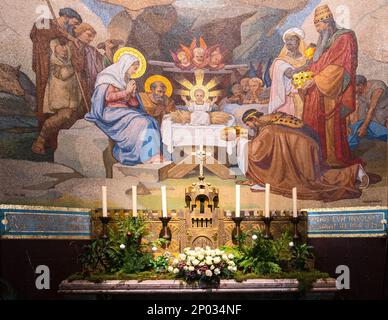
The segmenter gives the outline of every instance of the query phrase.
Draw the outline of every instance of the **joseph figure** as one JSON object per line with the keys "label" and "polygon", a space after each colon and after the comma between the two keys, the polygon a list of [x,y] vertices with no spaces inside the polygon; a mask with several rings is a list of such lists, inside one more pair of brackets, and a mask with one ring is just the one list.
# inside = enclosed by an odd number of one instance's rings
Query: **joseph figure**
{"label": "joseph figure", "polygon": [[144,106],[146,112],[157,120],[160,125],[165,114],[170,113],[176,110],[175,102],[169,97],[166,94],[167,87],[163,82],[159,81],[154,81],[150,86],[151,92],[139,93]]}
{"label": "joseph figure", "polygon": [[317,46],[310,70],[314,73],[314,78],[306,82],[303,88],[305,94],[303,118],[304,123],[311,127],[319,136],[323,157],[331,167],[343,167],[355,163],[361,163],[360,159],[352,159],[347,139],[347,117],[355,110],[356,102],[356,83],[355,83],[358,54],[357,40],[353,31],[346,29],[339,29],[336,24],[331,11],[326,4],[315,9],[314,23],[319,35]]}

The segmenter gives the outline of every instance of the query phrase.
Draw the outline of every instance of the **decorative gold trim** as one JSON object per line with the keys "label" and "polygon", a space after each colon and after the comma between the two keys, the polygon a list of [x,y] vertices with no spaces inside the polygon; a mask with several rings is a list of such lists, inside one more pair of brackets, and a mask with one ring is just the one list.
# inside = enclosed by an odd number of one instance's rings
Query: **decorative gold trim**
{"label": "decorative gold trim", "polygon": [[32,235],[2,235],[1,237],[0,235],[0,239],[47,239],[70,240],[89,240],[93,238],[92,236],[48,236],[36,235],[38,236]]}
{"label": "decorative gold trim", "polygon": [[40,206],[20,205],[14,205],[0,204],[0,210],[3,209],[7,209],[34,210],[38,210],[49,211],[49,210],[53,211],[74,212],[92,212],[93,210],[94,209],[86,208],[79,208],[59,207]]}
{"label": "decorative gold trim", "polygon": [[373,206],[368,206],[366,207],[347,207],[327,208],[311,208],[301,209],[301,211],[312,212],[337,212],[346,211],[365,210],[388,210],[388,206],[377,206],[371,207]]}
{"label": "decorative gold trim", "polygon": [[363,234],[359,233],[361,234],[307,234],[307,237],[310,238],[364,238],[362,237],[369,238],[373,237],[380,238],[385,237],[387,233]]}

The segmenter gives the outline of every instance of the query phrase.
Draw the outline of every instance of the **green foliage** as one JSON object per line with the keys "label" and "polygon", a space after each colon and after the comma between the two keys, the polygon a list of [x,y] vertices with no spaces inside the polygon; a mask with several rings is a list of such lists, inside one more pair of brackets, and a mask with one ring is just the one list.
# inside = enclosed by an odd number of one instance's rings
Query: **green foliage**
{"label": "green foliage", "polygon": [[142,244],[141,240],[148,233],[144,218],[140,217],[136,218],[128,217],[120,218],[116,218],[115,223],[115,228],[109,229],[109,236],[107,240],[99,238],[94,239],[87,249],[85,253],[81,255],[80,259],[85,273],[98,272],[114,273],[120,271],[128,273],[134,273],[149,269],[150,265],[149,263],[153,256],[151,252],[147,251],[147,246]]}
{"label": "green foliage", "polygon": [[[239,246],[234,249],[234,253],[237,259],[237,264],[242,272],[246,274],[253,273],[258,275],[277,274],[275,273],[307,270],[307,260],[313,258],[311,247],[306,244],[293,243],[292,238],[289,232],[284,232],[281,237],[275,240],[269,239],[265,239],[262,232],[255,230],[245,236],[245,242],[240,242]],[[229,249],[223,248],[227,251]]]}
{"label": "green foliage", "polygon": [[146,280],[170,280],[175,279],[175,276],[169,273],[156,273],[153,271],[141,271],[143,272],[128,274],[124,272],[119,272],[111,274],[103,273],[92,273],[94,274],[77,273],[70,276],[66,279],[70,282],[80,280],[84,280],[89,281],[95,283],[101,283],[102,281],[115,280],[136,280],[139,282]]}
{"label": "green foliage", "polygon": [[312,247],[307,245],[308,244],[295,244],[292,251],[292,257],[293,267],[297,270],[306,270],[307,268],[307,263],[308,259],[312,259],[313,258]]}
{"label": "green foliage", "polygon": [[171,256],[169,252],[166,252],[162,255],[161,255],[156,258],[150,260],[149,263],[150,267],[157,273],[163,273],[167,272],[167,269],[169,265],[169,261]]}
{"label": "green foliage", "polygon": [[0,278],[0,301],[5,300],[15,300],[19,297],[18,296],[14,288],[4,279]]}
{"label": "green foliage", "polygon": [[[299,290],[302,294],[312,288],[313,283],[319,279],[330,278],[329,274],[318,271],[313,269],[314,270],[304,271],[283,272],[277,273],[264,275],[260,275],[260,278],[273,279],[297,279],[299,283]],[[257,274],[253,273],[244,273],[241,271],[239,271],[234,274],[234,278],[237,282],[241,282],[245,281],[249,279],[255,279],[259,278]]]}
{"label": "green foliage", "polygon": [[277,254],[276,248],[275,244],[273,240],[265,239],[261,232],[255,232],[253,235],[257,238],[253,241],[247,244],[243,243],[238,247],[240,252],[241,253],[236,255],[237,260],[237,264],[241,270],[245,273],[267,274],[280,272],[281,269],[278,263],[279,261]]}

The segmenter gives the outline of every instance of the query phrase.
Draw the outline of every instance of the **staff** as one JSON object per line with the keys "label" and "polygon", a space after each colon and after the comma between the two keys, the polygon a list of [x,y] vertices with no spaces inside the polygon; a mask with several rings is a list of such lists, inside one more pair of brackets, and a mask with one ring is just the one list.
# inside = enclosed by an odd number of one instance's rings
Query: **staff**
{"label": "staff", "polygon": [[[48,6],[50,11],[53,18],[54,23],[56,23],[57,27],[62,30],[66,33],[68,39],[72,41],[73,41],[76,45],[78,40],[72,36],[62,29],[60,25],[59,25],[54,11],[52,6],[50,2],[50,0],[46,0],[46,2]],[[81,93],[83,99],[88,112],[90,111],[90,108],[83,89],[79,75],[76,69],[74,67],[74,71]]]}

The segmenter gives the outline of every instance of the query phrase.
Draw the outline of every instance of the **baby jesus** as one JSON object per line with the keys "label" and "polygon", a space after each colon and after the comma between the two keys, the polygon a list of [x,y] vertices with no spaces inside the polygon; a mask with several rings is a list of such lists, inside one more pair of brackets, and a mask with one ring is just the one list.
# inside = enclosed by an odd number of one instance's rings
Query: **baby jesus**
{"label": "baby jesus", "polygon": [[200,126],[206,125],[210,125],[211,121],[210,120],[210,115],[209,113],[213,108],[218,97],[215,97],[211,100],[205,100],[205,92],[201,89],[197,89],[194,93],[195,101],[190,101],[184,96],[182,96],[182,99],[185,103],[188,108],[189,112],[191,113],[190,118],[190,124]]}

